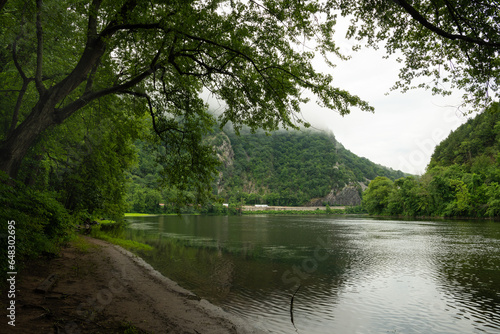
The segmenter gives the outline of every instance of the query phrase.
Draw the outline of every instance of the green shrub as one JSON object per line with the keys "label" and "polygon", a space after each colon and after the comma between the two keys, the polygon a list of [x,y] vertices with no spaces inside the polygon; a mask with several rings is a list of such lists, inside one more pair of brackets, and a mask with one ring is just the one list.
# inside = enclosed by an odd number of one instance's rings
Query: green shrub
{"label": "green shrub", "polygon": [[27,261],[42,254],[48,253],[57,254],[61,244],[68,242],[71,232],[72,222],[68,213],[60,203],[54,199],[54,194],[30,189],[22,184],[11,179],[4,173],[0,171],[0,216],[2,228],[0,242],[1,251],[0,268],[3,282],[3,277],[8,271],[7,244],[7,227],[9,221],[15,221],[15,267],[15,271],[20,270]]}

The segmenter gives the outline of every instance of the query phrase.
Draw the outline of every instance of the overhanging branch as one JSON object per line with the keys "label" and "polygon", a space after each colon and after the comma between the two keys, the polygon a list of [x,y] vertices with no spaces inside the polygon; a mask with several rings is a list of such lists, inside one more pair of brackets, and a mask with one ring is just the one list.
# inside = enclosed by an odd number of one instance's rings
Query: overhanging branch
{"label": "overhanging branch", "polygon": [[82,108],[89,103],[94,100],[108,95],[114,94],[125,91],[135,86],[154,72],[155,68],[152,67],[138,75],[132,79],[122,84],[98,91],[94,92],[88,92],[83,94],[80,98],[76,100],[64,107],[56,111],[57,119],[56,121],[61,122],[74,112]]}
{"label": "overhanging branch", "polygon": [[36,21],[37,49],[36,69],[35,74],[35,83],[38,91],[40,95],[44,94],[46,90],[42,82],[42,75],[43,71],[42,67],[43,63],[43,32],[41,18],[41,12],[43,4],[43,0],[37,0],[36,5],[37,8]]}
{"label": "overhanging branch", "polygon": [[455,34],[450,33],[442,29],[431,23],[423,16],[412,6],[408,2],[404,0],[392,0],[397,4],[403,8],[411,17],[430,30],[435,33],[447,39],[454,40],[459,40],[478,45],[483,46],[488,46],[498,48],[500,47],[500,42],[493,42],[487,41],[483,39],[470,37],[470,36]]}

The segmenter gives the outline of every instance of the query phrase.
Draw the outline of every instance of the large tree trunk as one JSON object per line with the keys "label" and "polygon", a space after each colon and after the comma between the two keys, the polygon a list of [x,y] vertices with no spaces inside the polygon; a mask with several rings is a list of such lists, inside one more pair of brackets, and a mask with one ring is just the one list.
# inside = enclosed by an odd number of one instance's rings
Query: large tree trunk
{"label": "large tree trunk", "polygon": [[46,99],[41,98],[30,114],[4,141],[0,143],[0,170],[5,171],[11,178],[16,178],[21,166],[22,161],[30,149],[42,132],[55,123],[54,120],[54,107],[47,103]]}
{"label": "large tree trunk", "polygon": [[73,71],[64,79],[49,89],[43,89],[39,90],[40,96],[39,100],[25,120],[9,134],[7,138],[0,143],[0,170],[5,171],[11,178],[16,178],[20,168],[23,159],[40,134],[52,125],[61,123],[73,113],[77,110],[83,107],[90,101],[101,96],[105,95],[107,91],[101,94],[94,94],[84,98],[83,96],[79,99],[65,108],[61,109],[56,112],[55,106],[66,97],[83,82],[87,79],[88,74],[101,57],[105,50],[105,45],[101,39],[89,40],[89,41],[78,63]]}

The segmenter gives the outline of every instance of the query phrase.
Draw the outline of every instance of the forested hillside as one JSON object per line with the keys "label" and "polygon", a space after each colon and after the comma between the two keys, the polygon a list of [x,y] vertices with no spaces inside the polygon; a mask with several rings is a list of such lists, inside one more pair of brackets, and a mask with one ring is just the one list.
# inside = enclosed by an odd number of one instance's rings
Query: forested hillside
{"label": "forested hillside", "polygon": [[[350,189],[358,199],[359,204],[362,187],[377,176],[384,176],[394,180],[405,175],[401,172],[392,170],[355,155],[336,141],[333,134],[324,132],[307,130],[297,131],[279,131],[267,136],[264,132],[252,133],[243,131],[239,136],[227,129],[223,131],[217,130],[207,139],[215,148],[221,164],[212,191],[216,198],[233,204],[252,204],[263,203],[271,205],[306,205],[312,201],[320,204],[327,203],[334,205],[350,204],[338,196]],[[132,211],[148,211],[157,210],[159,202],[169,205],[169,198],[175,197],[174,191],[162,190],[156,186],[160,169],[154,160],[154,155],[148,153],[148,145],[138,141],[139,157],[139,164],[131,170],[130,176],[129,201]]]}
{"label": "forested hillside", "polygon": [[384,178],[375,179],[364,194],[364,204],[370,213],[398,214],[414,216],[456,216],[479,217],[500,217],[500,109],[499,104],[495,103],[488,109],[458,128],[446,139],[437,146],[429,164],[426,173],[421,178],[407,177],[394,182]]}

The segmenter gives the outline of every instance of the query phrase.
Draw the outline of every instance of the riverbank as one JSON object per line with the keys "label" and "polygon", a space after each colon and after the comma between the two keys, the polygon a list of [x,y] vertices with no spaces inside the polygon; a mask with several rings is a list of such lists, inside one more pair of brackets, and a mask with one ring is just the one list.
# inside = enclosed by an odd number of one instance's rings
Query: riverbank
{"label": "riverbank", "polygon": [[[299,207],[285,206],[243,206],[241,207],[244,212],[249,211],[312,211],[319,210],[326,211],[326,206],[303,206]],[[332,211],[334,209],[341,210],[345,210],[346,206],[339,206],[337,207],[331,207]]]}
{"label": "riverbank", "polygon": [[361,206],[335,206],[331,207],[327,206],[304,206],[300,207],[282,206],[241,206],[241,213],[246,215],[259,214],[282,215],[312,215],[310,214],[319,215],[324,215],[337,214],[341,215],[346,214],[364,214],[365,212]]}
{"label": "riverbank", "polygon": [[[16,300],[16,314],[15,327],[2,325],[6,333],[72,333],[76,334],[99,333],[259,333],[242,320],[231,315],[179,286],[174,282],[160,274],[138,257],[122,248],[103,241],[87,237],[80,237],[79,241],[66,248],[62,249],[59,257],[49,259],[43,258],[28,264],[18,276]],[[48,277],[54,274],[58,276],[55,285],[45,293],[38,293],[34,290]],[[2,299],[2,309],[6,309],[5,293]]]}

